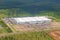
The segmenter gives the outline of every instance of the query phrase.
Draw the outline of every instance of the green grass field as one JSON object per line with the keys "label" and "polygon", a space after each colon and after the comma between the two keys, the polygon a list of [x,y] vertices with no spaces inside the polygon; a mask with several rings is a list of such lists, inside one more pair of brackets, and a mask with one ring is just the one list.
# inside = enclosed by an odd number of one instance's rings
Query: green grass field
{"label": "green grass field", "polygon": [[1,20],[0,21],[0,33],[6,33],[13,32],[9,29],[11,28],[7,28],[9,27]]}
{"label": "green grass field", "polygon": [[0,40],[55,40],[47,34],[48,33],[41,31],[43,32],[32,32],[20,33],[10,34],[12,35],[8,34],[5,36],[0,37]]}

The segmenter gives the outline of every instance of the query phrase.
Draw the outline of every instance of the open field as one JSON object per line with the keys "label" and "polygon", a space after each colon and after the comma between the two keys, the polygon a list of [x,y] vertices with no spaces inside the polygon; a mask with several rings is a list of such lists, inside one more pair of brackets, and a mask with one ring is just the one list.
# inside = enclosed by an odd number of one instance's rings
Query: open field
{"label": "open field", "polygon": [[8,22],[4,19],[1,20],[13,31],[11,32],[16,32],[16,31],[13,27],[12,23],[10,22]]}
{"label": "open field", "polygon": [[7,34],[3,34],[2,38],[1,36],[0,39],[1,40],[55,40],[53,38],[49,36],[46,32],[42,31],[38,32],[24,32],[26,33],[22,32],[24,33],[20,32],[21,33],[17,32],[19,33],[15,33],[9,34],[11,33]]}
{"label": "open field", "polygon": [[0,21],[0,33],[8,33],[12,32],[8,26],[1,20]]}

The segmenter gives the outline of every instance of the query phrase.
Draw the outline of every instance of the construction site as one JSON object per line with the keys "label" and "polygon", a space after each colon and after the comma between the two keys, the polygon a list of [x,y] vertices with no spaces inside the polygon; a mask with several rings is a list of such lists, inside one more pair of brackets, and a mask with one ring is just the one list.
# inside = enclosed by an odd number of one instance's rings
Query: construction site
{"label": "construction site", "polygon": [[40,31],[42,29],[46,29],[50,28],[50,24],[51,26],[52,19],[47,18],[49,17],[43,16],[40,16],[36,17],[22,17],[10,18],[4,18],[3,21],[13,30],[14,29],[16,31]]}
{"label": "construction site", "polygon": [[46,31],[47,35],[50,35],[48,36],[52,37],[52,39],[56,40],[60,40],[60,24],[59,26],[60,22],[56,22],[46,16],[36,16],[34,17],[17,17],[7,18],[3,18],[2,20],[8,27],[9,29],[10,27],[10,31],[11,29],[13,33],[16,32],[33,32],[36,31],[34,32]]}
{"label": "construction site", "polygon": [[[54,39],[54,40],[60,40],[60,25],[59,24],[60,24],[60,22],[57,22],[52,19],[46,16],[34,16],[34,17],[12,17],[12,18],[2,18],[3,23],[9,28],[10,31],[7,31],[7,32],[10,32],[13,35],[13,34],[18,34],[19,33],[19,34],[22,33],[23,36],[23,33],[29,32],[30,33],[30,32],[35,32],[34,35],[36,32],[40,32],[39,35],[43,35],[43,37],[42,38],[45,38],[45,36],[47,36],[46,39],[48,39],[48,40],[51,39],[51,40]],[[3,36],[3,34],[0,35]],[[7,34],[4,34],[4,35],[7,35]],[[47,33],[45,34],[45,33]],[[46,35],[44,36],[44,35]],[[22,38],[23,39],[23,37]],[[4,32],[4,31],[3,31]],[[10,31],[11,31],[11,32]],[[40,34],[41,33],[41,34]],[[10,34],[9,35],[10,35]],[[39,37],[40,38],[40,37]],[[48,37],[49,37],[49,38]],[[38,39],[38,38],[37,38]],[[45,40],[45,39],[44,40]]]}

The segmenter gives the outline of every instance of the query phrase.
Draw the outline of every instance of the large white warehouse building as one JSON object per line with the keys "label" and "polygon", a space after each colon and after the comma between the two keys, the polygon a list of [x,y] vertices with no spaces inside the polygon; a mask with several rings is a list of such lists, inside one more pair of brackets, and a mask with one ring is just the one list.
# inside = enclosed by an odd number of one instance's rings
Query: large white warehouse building
{"label": "large white warehouse building", "polygon": [[47,18],[49,17],[43,16],[37,16],[35,17],[22,17],[10,18],[6,18],[4,19],[5,23],[10,24],[8,25],[13,25],[14,24],[13,28],[14,27],[17,31],[24,31],[33,30],[37,30],[44,29],[52,27],[50,26],[52,19]]}
{"label": "large white warehouse building", "polygon": [[35,23],[33,24],[38,23],[46,23],[44,22],[48,23],[52,21],[52,20],[47,17],[43,16],[39,16],[41,17],[27,17],[17,18],[13,18],[16,23],[20,24],[24,23],[28,23],[32,24]]}

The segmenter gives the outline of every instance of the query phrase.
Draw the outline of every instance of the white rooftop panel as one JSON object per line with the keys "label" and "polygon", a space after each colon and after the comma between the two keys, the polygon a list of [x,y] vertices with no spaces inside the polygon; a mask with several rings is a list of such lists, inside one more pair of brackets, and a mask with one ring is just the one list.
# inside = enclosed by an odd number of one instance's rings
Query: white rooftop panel
{"label": "white rooftop panel", "polygon": [[14,20],[17,20],[15,21],[19,23],[20,22],[27,22],[38,21],[45,21],[50,20],[51,22],[51,20],[44,16],[42,17],[43,16],[39,17],[28,17],[18,18],[14,18]]}

